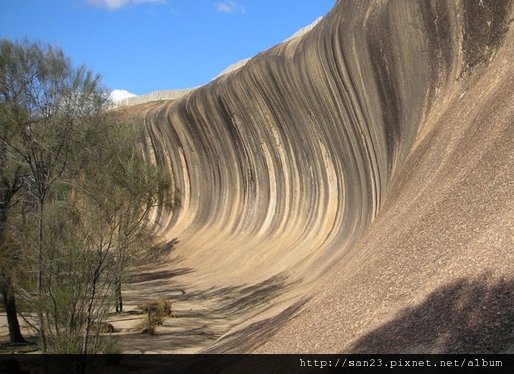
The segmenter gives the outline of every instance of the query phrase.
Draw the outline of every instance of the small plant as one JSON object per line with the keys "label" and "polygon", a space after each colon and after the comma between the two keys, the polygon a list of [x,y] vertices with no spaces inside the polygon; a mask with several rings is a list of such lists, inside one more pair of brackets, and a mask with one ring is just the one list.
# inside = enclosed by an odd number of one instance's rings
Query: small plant
{"label": "small plant", "polygon": [[146,314],[142,319],[140,323],[140,329],[141,333],[146,334],[155,335],[155,330],[157,326],[161,326],[166,318],[171,317],[175,317],[172,308],[172,303],[168,300],[162,297],[162,299],[150,302],[138,307],[143,310]]}
{"label": "small plant", "polygon": [[91,332],[94,334],[99,334],[114,333],[116,330],[113,325],[107,322],[96,322],[91,325]]}

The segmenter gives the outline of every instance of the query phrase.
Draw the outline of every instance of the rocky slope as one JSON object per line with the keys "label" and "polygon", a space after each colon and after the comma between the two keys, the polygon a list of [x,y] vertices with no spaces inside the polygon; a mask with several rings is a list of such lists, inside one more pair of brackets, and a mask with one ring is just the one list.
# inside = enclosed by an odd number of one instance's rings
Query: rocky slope
{"label": "rocky slope", "polygon": [[173,298],[179,319],[173,320],[147,351],[207,350],[211,352],[505,352],[514,349],[513,266],[514,254],[514,44],[511,0],[449,1],[339,0],[331,11],[308,32],[256,56],[239,69],[221,77],[175,101],[162,101],[131,107],[127,113],[146,122],[149,155],[169,170],[180,206],[172,212],[165,206],[155,213],[155,235],[164,243],[179,239],[152,274],[129,287],[128,300],[141,292]]}

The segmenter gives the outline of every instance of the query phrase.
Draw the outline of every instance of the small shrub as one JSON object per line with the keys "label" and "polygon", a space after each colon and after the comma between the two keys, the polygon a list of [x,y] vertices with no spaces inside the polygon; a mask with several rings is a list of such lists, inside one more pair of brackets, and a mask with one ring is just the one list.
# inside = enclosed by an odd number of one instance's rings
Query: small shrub
{"label": "small shrub", "polygon": [[150,302],[139,307],[141,309],[147,314],[143,317],[139,325],[141,333],[153,335],[155,334],[155,330],[157,326],[161,326],[166,318],[171,317],[175,317],[172,308],[172,303],[168,300],[162,297],[162,299],[155,301]]}
{"label": "small shrub", "polygon": [[91,332],[94,334],[98,334],[113,333],[116,331],[113,325],[107,322],[96,322],[91,325]]}

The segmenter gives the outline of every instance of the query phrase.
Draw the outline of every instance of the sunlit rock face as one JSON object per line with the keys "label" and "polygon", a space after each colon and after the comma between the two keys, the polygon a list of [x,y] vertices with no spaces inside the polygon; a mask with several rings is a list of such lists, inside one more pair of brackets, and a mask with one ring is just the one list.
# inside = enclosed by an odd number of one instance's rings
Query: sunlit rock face
{"label": "sunlit rock face", "polygon": [[[155,213],[155,235],[164,242],[178,237],[179,243],[167,259],[193,271],[182,279],[194,289],[258,284],[279,277],[281,281],[264,295],[249,293],[252,308],[226,314],[226,331],[240,331],[258,320],[261,326],[248,333],[247,345],[228,344],[221,348],[235,351],[249,349],[268,340],[265,351],[324,351],[323,343],[309,344],[309,339],[325,340],[336,339],[335,347],[346,347],[345,341],[380,323],[451,278],[440,272],[457,262],[453,254],[468,259],[472,254],[449,242],[439,246],[435,237],[417,236],[422,229],[430,231],[433,208],[429,204],[451,195],[440,187],[458,175],[451,167],[462,161],[459,171],[471,171],[475,164],[443,156],[461,152],[470,126],[478,126],[469,113],[456,113],[463,106],[481,106],[501,89],[512,91],[512,68],[507,57],[512,55],[512,35],[508,26],[513,6],[508,0],[486,1],[345,1],[341,0],[311,31],[257,55],[238,70],[223,76],[177,100],[156,102],[132,108],[135,117],[144,118],[148,131],[148,153],[169,170],[178,205],[172,212],[166,206]],[[338,312],[353,320],[351,327],[342,322],[337,337],[326,328],[310,329],[308,325],[295,326],[298,343],[281,343],[280,337],[294,341],[290,322],[283,329],[279,323],[291,316],[291,305],[302,319],[303,304],[318,305],[321,313],[316,320],[327,320]],[[489,130],[512,139],[512,121],[493,122],[512,113],[512,103],[507,103],[492,114]],[[414,242],[407,248],[395,247],[411,260],[410,265],[391,271],[389,259],[396,257],[394,239]],[[408,251],[419,247],[441,255],[442,266],[433,270],[421,259],[426,253],[410,256]],[[332,306],[325,308],[311,291],[317,287],[333,287]],[[414,280],[397,275],[413,266],[410,272],[424,274],[415,291],[396,291]],[[398,282],[382,289],[368,280],[386,272]],[[377,302],[373,308],[359,298],[358,283]],[[493,271],[501,274],[503,268],[493,261],[487,266],[469,272]],[[453,231],[460,220],[448,214],[444,226]],[[469,180],[477,182],[476,190],[464,190],[475,196],[480,189],[480,174]],[[498,246],[505,256],[512,256],[512,247]],[[505,217],[506,211],[490,212],[492,218]],[[455,276],[468,274],[456,264]],[[512,187],[512,167],[504,166],[507,173]],[[264,335],[278,330],[276,341]],[[479,91],[483,97],[468,97]],[[347,310],[353,296],[352,313]],[[445,217],[444,210],[433,217]],[[471,226],[469,235],[478,235]],[[493,141],[478,136],[477,141]]]}

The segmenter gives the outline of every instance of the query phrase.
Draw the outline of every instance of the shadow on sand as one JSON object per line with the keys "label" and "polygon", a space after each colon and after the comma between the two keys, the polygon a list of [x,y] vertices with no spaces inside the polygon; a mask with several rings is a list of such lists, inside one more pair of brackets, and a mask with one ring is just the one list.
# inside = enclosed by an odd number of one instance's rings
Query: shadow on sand
{"label": "shadow on sand", "polygon": [[[139,334],[132,334],[122,337],[125,346],[130,350],[135,349],[142,352],[171,351],[188,349],[199,350],[210,347],[220,337],[242,320],[248,319],[272,306],[273,300],[294,286],[296,282],[289,282],[284,274],[277,275],[256,284],[225,287],[218,288],[214,286],[203,290],[190,290],[173,278],[192,272],[192,269],[183,268],[169,271],[158,271],[139,274],[132,277],[128,289],[134,284],[134,293],[128,291],[125,298],[133,304],[142,304],[150,299],[165,297],[173,303],[174,313],[175,318],[167,319],[154,336]],[[290,313],[286,310],[280,319],[284,318]]]}

